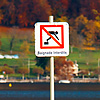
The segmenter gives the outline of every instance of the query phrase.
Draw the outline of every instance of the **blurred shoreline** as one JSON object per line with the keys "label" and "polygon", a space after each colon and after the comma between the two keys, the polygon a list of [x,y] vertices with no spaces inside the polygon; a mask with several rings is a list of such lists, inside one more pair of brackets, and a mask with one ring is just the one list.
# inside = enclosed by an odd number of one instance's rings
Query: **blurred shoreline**
{"label": "blurred shoreline", "polygon": [[[50,79],[38,79],[40,80],[34,79],[23,79],[25,80],[21,79],[20,80],[16,79],[10,79],[6,80],[5,78],[5,82],[0,81],[0,83],[4,83],[8,82],[15,83],[13,82],[18,83],[24,83],[22,82],[27,83],[41,82],[50,82]],[[95,83],[99,82],[98,78],[73,78],[71,82],[72,83]],[[56,80],[54,81],[58,83],[59,81],[60,80]]]}

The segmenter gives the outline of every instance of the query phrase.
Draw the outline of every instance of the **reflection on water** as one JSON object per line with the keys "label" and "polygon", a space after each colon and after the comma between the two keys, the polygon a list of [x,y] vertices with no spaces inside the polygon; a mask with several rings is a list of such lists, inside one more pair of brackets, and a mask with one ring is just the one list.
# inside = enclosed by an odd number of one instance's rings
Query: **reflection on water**
{"label": "reflection on water", "polygon": [[[50,84],[48,83],[21,83],[22,84],[18,83],[12,83],[12,87],[9,87],[9,83],[3,83],[5,84],[0,84],[0,100],[50,100]],[[55,86],[55,100],[100,100],[100,83],[76,83],[64,84],[60,84],[56,83]]]}
{"label": "reflection on water", "polygon": [[[3,99],[7,98],[7,100],[11,100],[12,97],[12,100],[16,100],[14,99],[19,100],[23,100],[21,99],[26,100],[32,100],[30,99],[37,100],[49,100],[50,94],[50,92],[48,91],[0,91],[0,100],[5,100]],[[58,100],[100,100],[100,91],[55,91],[55,99]]]}
{"label": "reflection on water", "polygon": [[95,98],[95,99],[99,98],[100,100],[100,91],[57,91],[56,93],[56,97],[61,98],[73,98],[74,99],[75,98],[79,100],[80,99],[84,98],[84,100],[88,98],[88,99],[91,98],[89,99]]}
{"label": "reflection on water", "polygon": [[28,98],[32,98],[36,97],[37,98],[45,97],[49,97],[49,91],[0,91],[0,98],[7,97],[7,98],[11,97],[18,98],[24,98],[22,97],[26,98],[24,97]]}

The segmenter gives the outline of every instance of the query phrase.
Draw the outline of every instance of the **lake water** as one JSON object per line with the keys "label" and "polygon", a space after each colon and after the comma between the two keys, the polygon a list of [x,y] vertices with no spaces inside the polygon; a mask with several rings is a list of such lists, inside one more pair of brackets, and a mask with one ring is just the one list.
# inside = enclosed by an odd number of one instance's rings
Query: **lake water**
{"label": "lake water", "polygon": [[[49,100],[50,96],[49,93],[50,95],[49,91],[0,91],[0,100]],[[94,91],[96,92],[92,91],[55,91],[55,100],[100,100],[100,91]]]}
{"label": "lake water", "polygon": [[[49,83],[35,83],[31,84],[27,83],[26,85],[26,83],[20,84],[12,83],[12,88],[8,87],[8,84],[0,84],[1,85],[0,88],[1,88],[0,91],[0,100],[50,100]],[[71,84],[55,84],[55,100],[100,100],[100,84],[98,83],[91,83],[93,84],[89,83],[84,84],[78,83],[73,83]]]}

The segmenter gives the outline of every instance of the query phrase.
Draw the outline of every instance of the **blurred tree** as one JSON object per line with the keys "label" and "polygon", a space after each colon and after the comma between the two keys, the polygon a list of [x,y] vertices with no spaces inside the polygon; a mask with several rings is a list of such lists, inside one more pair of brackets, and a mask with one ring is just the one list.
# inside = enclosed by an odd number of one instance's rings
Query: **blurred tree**
{"label": "blurred tree", "polygon": [[0,48],[1,50],[2,43],[0,39]]}
{"label": "blurred tree", "polygon": [[26,17],[30,15],[27,15],[28,11],[28,2],[30,1],[24,0],[20,0],[20,4],[18,6],[19,9],[17,10],[18,12],[18,22],[19,26],[23,26],[21,27],[25,26],[28,26],[28,18]]}
{"label": "blurred tree", "polygon": [[8,66],[4,66],[2,69],[2,71],[4,71],[6,75],[7,81],[8,79],[8,74],[14,74],[14,72],[13,68],[11,68]]}
{"label": "blurred tree", "polygon": [[100,0],[95,0],[97,1],[91,0],[28,0],[30,1],[24,0],[0,0],[0,24],[4,25],[9,26],[17,25],[21,27],[33,27],[33,24],[38,21],[48,21],[48,16],[52,15],[56,17],[54,18],[59,18],[63,16],[68,16],[68,18],[74,18],[74,19],[82,14],[90,20],[90,19],[94,20],[95,18],[100,19],[98,15],[94,15],[92,11],[92,9],[96,9],[99,13],[100,12],[100,8],[99,10],[100,4]]}
{"label": "blurred tree", "polygon": [[68,18],[65,16],[61,16],[61,18],[57,18],[56,17],[55,22],[68,22]]}
{"label": "blurred tree", "polygon": [[74,23],[76,30],[77,28],[77,33],[80,34],[81,34],[82,28],[83,30],[85,26],[88,22],[88,21],[87,17],[85,17],[82,15],[78,16],[75,20],[75,25]]}
{"label": "blurred tree", "polygon": [[55,68],[56,66],[60,67],[64,65],[66,58],[67,57],[56,57],[55,60]]}
{"label": "blurred tree", "polygon": [[19,37],[18,31],[19,33],[19,28],[15,26],[14,26],[8,31],[7,36],[8,40],[9,38],[10,46],[10,52],[12,55],[12,52],[14,45],[16,42],[15,40],[17,40],[15,39]]}
{"label": "blurred tree", "polygon": [[[100,10],[98,13],[98,11],[94,9],[92,10],[95,15],[95,19],[97,20],[94,21],[95,29],[95,43],[96,47],[99,46],[100,42],[100,12],[99,14]],[[99,3],[100,3],[100,2],[99,1]]]}
{"label": "blurred tree", "polygon": [[98,68],[93,72],[98,75],[98,80],[100,83],[100,67],[98,65]]}
{"label": "blurred tree", "polygon": [[22,79],[24,80],[25,73],[26,74],[30,73],[29,72],[28,68],[26,67],[19,67],[17,71],[18,73],[22,74]]}
{"label": "blurred tree", "polygon": [[3,16],[2,10],[0,8],[0,24],[2,24]]}
{"label": "blurred tree", "polygon": [[13,2],[10,2],[8,6],[9,16],[9,23],[12,27],[12,25],[16,25],[16,21],[17,17],[16,10],[17,10],[14,4],[14,0],[11,1]]}
{"label": "blurred tree", "polygon": [[94,36],[95,41],[95,45],[96,47],[100,47],[100,21],[96,21],[94,22],[95,26],[95,32],[96,30],[95,34],[95,38]]}
{"label": "blurred tree", "polygon": [[88,46],[92,46],[95,42],[95,26],[93,21],[91,20],[89,21],[88,21],[87,25],[85,27],[83,32],[84,36],[85,36],[84,45]]}
{"label": "blurred tree", "polygon": [[98,21],[89,20],[88,23],[87,23],[82,31],[82,35],[83,34],[85,38],[84,41],[84,45],[87,46],[97,46],[98,45],[99,47],[100,39],[100,22]]}
{"label": "blurred tree", "polygon": [[85,76],[86,75],[90,72],[87,70],[81,70],[80,69],[79,74],[83,74],[82,75],[83,80]]}
{"label": "blurred tree", "polygon": [[70,37],[68,38],[70,38],[70,42],[71,48],[74,46],[80,47],[80,49],[83,45],[83,41],[84,39],[83,28],[84,30],[86,23],[87,25],[88,19],[82,15],[81,15],[79,16],[74,20],[75,19],[71,19],[69,20],[70,26],[70,32],[69,33]]}
{"label": "blurred tree", "polygon": [[24,41],[20,48],[24,53],[29,54],[31,52],[29,50],[30,46],[28,42],[26,41]]}
{"label": "blurred tree", "polygon": [[29,1],[25,0],[21,0],[21,2],[18,7],[21,9],[18,9],[18,22],[20,26],[33,26],[34,23],[38,21],[48,21],[48,16],[51,15],[51,9],[50,5],[49,5],[47,0],[37,0],[39,1],[31,0]]}
{"label": "blurred tree", "polygon": [[50,75],[50,66],[46,66],[45,69],[46,75]]}
{"label": "blurred tree", "polygon": [[66,58],[64,57],[58,57],[60,58],[56,58],[55,61],[55,72],[57,77],[59,77],[59,79],[66,79],[72,81],[73,73],[74,69],[73,68],[73,62],[71,61],[66,61]]}
{"label": "blurred tree", "polygon": [[50,58],[48,57],[36,57],[36,65],[39,66],[41,66],[44,70],[46,66],[49,65]]}
{"label": "blurred tree", "polygon": [[[93,14],[92,9],[98,9],[96,10],[100,11],[99,6],[100,8],[100,0],[95,0],[97,1],[91,0],[68,0],[68,7],[67,5],[68,9],[67,7],[67,13],[70,18],[75,18],[80,15],[82,14],[89,19],[94,19],[95,17]],[[52,3],[51,4],[52,6]]]}
{"label": "blurred tree", "polygon": [[[51,10],[51,6],[49,5],[48,0],[39,0],[37,1],[33,3],[35,3],[34,6],[34,16],[36,17],[35,21],[40,21],[38,20],[43,21],[48,21],[48,17],[52,14]],[[33,0],[33,1],[34,1],[35,0]],[[38,12],[38,13],[37,14],[37,12]]]}
{"label": "blurred tree", "polygon": [[33,24],[37,21],[39,20],[44,21],[48,21],[48,16],[51,15],[51,8],[47,0],[37,0],[39,1],[31,0],[30,1],[24,0],[0,0],[0,20],[1,24],[9,26],[15,25],[19,25],[21,27],[25,27],[23,26],[27,27],[32,26],[33,28]]}
{"label": "blurred tree", "polygon": [[[82,15],[78,16],[75,20],[70,19],[69,23],[70,21],[70,44],[71,46],[75,46],[82,47],[82,45],[87,46],[91,46],[98,45],[100,40],[100,33],[99,35],[100,31],[100,26],[99,21],[89,20],[88,21],[87,17],[85,17]],[[96,11],[95,12],[96,14]]]}
{"label": "blurred tree", "polygon": [[17,13],[16,12],[16,8],[14,4],[14,1],[10,2],[8,0],[4,0],[3,4],[1,8],[3,13],[3,17],[2,24],[4,25],[11,26],[16,24]]}
{"label": "blurred tree", "polygon": [[0,24],[5,24],[5,23],[7,20],[7,18],[5,18],[7,12],[6,11],[8,4],[8,0],[0,0],[0,16],[1,14],[0,18],[1,20],[0,21],[1,23]]}
{"label": "blurred tree", "polygon": [[52,9],[52,13],[55,17],[56,18],[63,16],[66,16],[67,15],[68,5],[69,4],[68,0],[48,0],[48,1],[50,4]]}
{"label": "blurred tree", "polygon": [[96,9],[99,13],[100,11],[100,0],[96,0],[96,3],[94,0],[90,0],[90,2],[91,14],[92,16],[90,17],[94,16],[93,17],[94,20],[97,15],[93,15],[92,9]]}
{"label": "blurred tree", "polygon": [[70,26],[69,39],[70,43],[69,41],[71,48],[71,53],[73,53],[73,47],[75,46],[80,48],[80,50],[83,45],[83,42],[84,38],[82,34],[78,34],[76,29],[75,29],[71,26]]}
{"label": "blurred tree", "polygon": [[81,7],[80,0],[68,0],[69,2],[68,9],[68,13],[71,18],[73,18],[74,16],[74,18],[80,15],[80,9]]}
{"label": "blurred tree", "polygon": [[43,75],[44,73],[44,69],[40,67],[35,66],[33,69],[33,73],[36,73],[37,74],[37,78],[39,81],[39,75]]}

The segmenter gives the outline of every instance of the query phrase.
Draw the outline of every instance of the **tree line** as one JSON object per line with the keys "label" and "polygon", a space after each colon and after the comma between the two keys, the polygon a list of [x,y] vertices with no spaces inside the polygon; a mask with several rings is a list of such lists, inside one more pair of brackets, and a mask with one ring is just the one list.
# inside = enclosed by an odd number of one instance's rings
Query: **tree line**
{"label": "tree line", "polygon": [[33,27],[34,23],[38,21],[48,21],[48,16],[52,15],[56,17],[54,18],[60,18],[62,16],[66,16],[69,18],[67,19],[75,18],[82,14],[89,19],[93,19],[94,20],[96,15],[93,14],[92,9],[95,9],[100,12],[100,8],[99,10],[100,4],[100,0],[95,0],[97,1],[91,0],[0,0],[0,24],[3,25],[9,26],[16,25],[22,27]]}
{"label": "tree line", "polygon": [[[29,71],[32,71],[32,74],[37,75],[37,79],[39,80],[40,79],[40,75],[48,75],[49,77],[50,73],[50,68],[49,64],[44,66],[46,67],[45,68],[35,65],[34,68],[31,69],[31,70],[27,67],[26,66],[22,67],[18,67],[17,69],[13,68],[12,68],[6,64],[3,65],[5,66],[0,67],[0,73],[6,75],[6,79],[8,80],[8,76],[11,74],[16,74],[14,73],[19,74],[17,73],[22,74],[22,79],[24,80],[26,73],[27,75],[31,72]],[[73,74],[74,71],[73,66],[73,62],[72,61],[68,61],[67,62],[66,57],[56,57],[55,60],[54,64],[55,66],[55,75],[57,78],[57,80],[63,79],[67,79],[71,81],[72,78],[74,73]],[[43,64],[42,62],[41,64]]]}
{"label": "tree line", "polygon": [[[81,47],[82,45],[89,46],[94,46],[98,47],[100,43],[100,12],[99,5],[100,7],[100,0],[95,0],[97,1],[91,0],[36,0],[0,0],[0,25],[9,26],[28,27],[33,27],[34,24],[39,21],[39,22],[43,21],[42,22],[48,21],[48,17],[51,15],[53,15],[55,19],[54,20],[54,21],[67,22],[70,24],[70,45],[74,46],[78,46]],[[13,37],[12,40],[11,42],[13,42]],[[11,46],[12,48],[12,43]],[[77,42],[74,42],[75,41]]]}
{"label": "tree line", "polygon": [[[8,76],[11,74],[15,74],[15,73],[19,74],[17,73],[22,74],[22,78],[24,81],[25,75],[30,73],[30,69],[28,69],[28,68],[24,66],[25,67],[21,67],[17,68],[17,70],[15,70],[15,69],[10,67],[6,64],[5,63],[3,67],[0,67],[0,73],[6,75],[6,79],[8,80]],[[37,78],[39,81],[39,76],[44,74],[44,69],[41,67],[39,67],[35,66],[32,70],[33,75],[34,74],[37,74]]]}
{"label": "tree line", "polygon": [[[100,0],[59,0],[0,0],[0,25],[7,26],[29,27],[33,27],[34,24],[39,21],[40,22],[47,22],[50,15],[52,15],[55,17],[54,21],[61,22],[68,22],[70,25],[70,45],[73,46],[77,46],[81,48],[83,45],[86,46],[93,46],[98,47],[100,48],[100,8],[99,10],[100,4]],[[29,51],[29,46],[28,42],[30,42],[31,38],[32,34],[26,37],[25,33],[21,32],[22,33],[18,34],[19,33],[18,29],[13,27],[10,32],[6,33],[9,35],[10,39],[9,38],[10,44],[10,51],[12,52],[13,47],[15,42],[16,42],[15,39],[20,37],[20,42],[25,35],[25,41],[21,46],[22,52],[24,49],[24,52],[28,53]],[[64,62],[63,65],[59,66],[60,64],[57,65],[56,72],[61,74],[61,75],[65,77],[62,72],[59,72],[60,67],[63,66],[64,64],[69,65],[65,63],[67,62]],[[46,61],[38,58],[38,62],[37,64],[38,66],[42,66],[45,70],[45,66],[41,65],[38,65],[38,63],[40,64],[44,64],[40,62]],[[24,44],[28,46],[25,48]],[[68,64],[70,65],[72,64]],[[61,70],[63,70],[62,68]]]}

